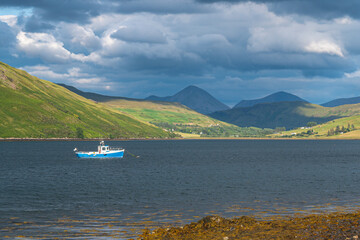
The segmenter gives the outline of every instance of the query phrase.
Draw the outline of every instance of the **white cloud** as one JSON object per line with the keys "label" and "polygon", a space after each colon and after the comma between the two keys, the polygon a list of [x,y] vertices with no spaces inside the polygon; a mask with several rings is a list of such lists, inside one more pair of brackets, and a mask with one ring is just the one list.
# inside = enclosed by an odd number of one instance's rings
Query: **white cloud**
{"label": "white cloud", "polygon": [[101,43],[100,39],[93,31],[90,26],[81,26],[77,24],[61,23],[58,29],[58,35],[60,40],[70,43],[76,47],[79,45],[80,46],[84,47],[90,51],[93,51],[98,49],[101,48]]}
{"label": "white cloud", "polygon": [[17,35],[18,50],[25,52],[28,56],[33,57],[38,57],[48,62],[53,63],[64,63],[70,60],[75,60],[83,62],[94,62],[100,59],[98,55],[94,52],[89,55],[85,55],[81,53],[77,54],[71,52],[64,47],[64,43],[57,40],[55,38],[53,35],[46,33],[29,33],[20,31]]}
{"label": "white cloud", "polygon": [[359,78],[360,76],[360,70],[358,70],[356,71],[351,73],[347,73],[343,74],[346,76],[344,77],[351,78]]}
{"label": "white cloud", "polygon": [[0,21],[7,23],[10,27],[15,27],[17,22],[17,16],[15,15],[3,15],[1,16],[0,17]]}
{"label": "white cloud", "polygon": [[78,67],[73,67],[67,70],[66,72],[60,73],[53,71],[51,67],[42,65],[36,65],[34,66],[26,66],[22,68],[24,70],[30,73],[30,74],[38,77],[44,79],[56,81],[61,80],[73,80],[79,78],[89,77],[90,75],[87,73],[82,72],[80,68]]}
{"label": "white cloud", "polygon": [[350,17],[346,16],[341,18],[337,18],[333,21],[335,21],[335,23],[340,24],[349,24],[353,23],[353,21]]}
{"label": "white cloud", "polygon": [[28,55],[32,57],[39,57],[47,61],[52,62],[63,62],[69,59],[71,55],[71,53],[63,47],[63,43],[56,40],[52,35],[45,33],[31,33],[19,32],[17,36],[19,50],[23,51]]}
{"label": "white cloud", "polygon": [[340,47],[336,44],[330,41],[326,40],[322,40],[320,41],[314,41],[307,45],[306,45],[304,49],[309,52],[318,53],[323,53],[332,55],[336,55],[342,57],[344,57],[343,53]]}

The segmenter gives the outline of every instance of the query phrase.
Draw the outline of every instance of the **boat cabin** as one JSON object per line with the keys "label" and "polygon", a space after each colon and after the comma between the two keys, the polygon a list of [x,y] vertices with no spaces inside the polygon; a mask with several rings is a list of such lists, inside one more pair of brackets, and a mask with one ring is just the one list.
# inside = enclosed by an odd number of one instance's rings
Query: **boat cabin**
{"label": "boat cabin", "polygon": [[104,141],[101,141],[99,146],[98,147],[98,152],[100,153],[104,153],[109,151],[109,146],[104,145]]}

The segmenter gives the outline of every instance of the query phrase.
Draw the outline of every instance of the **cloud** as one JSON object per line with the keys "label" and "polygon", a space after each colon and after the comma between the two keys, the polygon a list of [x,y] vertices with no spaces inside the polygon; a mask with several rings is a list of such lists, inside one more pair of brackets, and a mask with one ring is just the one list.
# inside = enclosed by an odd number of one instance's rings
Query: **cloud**
{"label": "cloud", "polygon": [[71,53],[63,47],[63,43],[56,40],[52,35],[45,33],[31,33],[19,32],[17,36],[19,50],[23,51],[28,55],[32,57],[39,57],[44,60],[50,62],[59,62],[57,63],[63,62],[69,59],[71,55]]}
{"label": "cloud", "polygon": [[[358,10],[360,7],[360,2],[357,0],[349,0],[345,1],[331,0],[322,1],[306,0],[250,0],[252,2],[260,4],[266,4],[270,10],[278,14],[294,14],[310,16],[315,18],[322,19],[330,19],[342,17],[347,16],[354,18],[360,18],[360,13]],[[211,3],[230,3],[235,4],[249,2],[249,0],[196,0],[199,2],[208,4]]]}
{"label": "cloud", "polygon": [[[126,96],[145,96],[155,90],[164,93],[171,90],[175,92],[186,85],[195,84],[206,87],[220,82],[229,89],[221,88],[221,96],[229,102],[235,102],[229,97],[237,95],[234,89],[229,90],[233,84],[245,89],[240,93],[265,93],[272,83],[280,83],[288,89],[295,90],[290,86],[299,87],[304,78],[316,80],[318,89],[325,81],[319,79],[345,81],[346,76],[359,69],[358,65],[360,52],[359,33],[360,22],[356,13],[344,14],[346,6],[335,8],[341,4],[331,0],[323,3],[323,9],[319,8],[319,1],[264,0],[260,1],[205,1],[185,0],[185,3],[172,0],[143,0],[121,1],[110,0],[72,1],[39,1],[4,0],[0,2],[0,6],[21,7],[32,10],[18,16],[0,16],[0,41],[4,46],[0,48],[2,60],[16,61],[15,66],[22,66],[38,76],[55,81],[62,81],[82,87],[107,90],[106,85]],[[310,12],[302,13],[309,6],[315,7]],[[228,97],[226,91],[233,92]]]}
{"label": "cloud", "polygon": [[1,21],[8,24],[11,27],[15,27],[17,22],[17,16],[13,15],[4,15],[0,16],[0,21]]}
{"label": "cloud", "polygon": [[324,53],[332,55],[336,55],[341,57],[345,57],[344,56],[340,47],[334,43],[326,40],[322,40],[320,41],[314,41],[309,44],[310,45],[305,46],[305,50],[309,52],[320,53]]}
{"label": "cloud", "polygon": [[[27,32],[41,32],[54,29],[55,27],[54,25],[44,21],[38,18],[37,16],[33,15],[29,17],[21,16],[28,19],[21,21],[25,22],[24,31]],[[19,22],[19,19],[18,20]]]}
{"label": "cloud", "polygon": [[58,25],[58,28],[56,32],[58,39],[66,43],[68,49],[78,52],[84,52],[88,53],[93,52],[101,48],[101,41],[100,37],[95,34],[91,27],[86,26],[82,26],[77,24],[62,23]]}
{"label": "cloud", "polygon": [[152,27],[151,25],[145,25],[147,24],[139,26],[133,27],[124,26],[120,28],[114,33],[110,36],[113,38],[117,38],[116,39],[128,42],[149,43],[166,43],[166,38],[162,32],[157,29]]}
{"label": "cloud", "polygon": [[360,76],[360,70],[359,70],[349,73],[345,73],[345,75],[344,73],[345,77],[350,78],[359,78]]}
{"label": "cloud", "polygon": [[64,63],[70,60],[75,60],[83,62],[93,62],[99,59],[97,54],[93,53],[89,55],[85,55],[81,53],[77,54],[71,52],[67,50],[64,46],[63,42],[56,40],[54,36],[50,34],[46,33],[27,33],[21,31],[16,36],[18,44],[17,48],[31,57],[38,57],[44,61],[51,63]]}

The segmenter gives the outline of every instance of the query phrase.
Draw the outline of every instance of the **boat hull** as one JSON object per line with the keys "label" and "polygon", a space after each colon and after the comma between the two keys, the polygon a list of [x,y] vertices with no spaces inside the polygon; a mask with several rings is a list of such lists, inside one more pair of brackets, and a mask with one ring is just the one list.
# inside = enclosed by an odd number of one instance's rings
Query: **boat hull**
{"label": "boat hull", "polygon": [[120,150],[122,151],[117,151],[104,153],[92,152],[76,152],[76,156],[79,158],[122,158],[124,155],[124,150]]}

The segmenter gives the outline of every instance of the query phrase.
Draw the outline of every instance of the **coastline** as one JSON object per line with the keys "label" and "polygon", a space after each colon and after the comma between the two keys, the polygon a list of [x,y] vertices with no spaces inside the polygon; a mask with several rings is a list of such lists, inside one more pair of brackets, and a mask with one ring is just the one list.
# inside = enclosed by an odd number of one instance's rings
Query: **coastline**
{"label": "coastline", "polygon": [[241,239],[358,239],[360,236],[360,211],[354,212],[342,212],[325,214],[316,214],[300,216],[297,215],[279,218],[274,217],[269,219],[263,219],[259,220],[252,217],[244,216],[232,219],[228,219],[217,216],[208,216],[203,218],[197,222],[188,224],[181,227],[164,227],[153,230],[145,229],[138,239],[144,240],[167,239],[181,240],[210,239],[228,240]]}
{"label": "coastline", "polygon": [[342,140],[360,140],[360,138],[303,138],[285,138],[263,137],[237,137],[239,138],[231,137],[196,137],[192,138],[118,138],[114,139],[102,138],[91,138],[87,139],[77,138],[0,138],[0,142],[23,141],[129,141],[144,140],[149,141],[156,140],[154,141],[165,140],[280,140],[284,141],[289,140]]}

